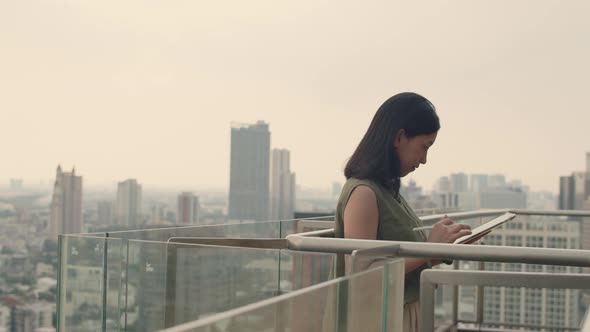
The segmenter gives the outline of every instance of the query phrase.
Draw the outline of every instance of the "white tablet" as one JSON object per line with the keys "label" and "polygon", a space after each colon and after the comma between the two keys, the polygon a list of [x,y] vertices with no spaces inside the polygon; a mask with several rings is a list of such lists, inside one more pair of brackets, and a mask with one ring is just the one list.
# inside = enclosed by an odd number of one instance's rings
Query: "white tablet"
{"label": "white tablet", "polygon": [[473,239],[476,238],[482,234],[487,232],[499,226],[516,217],[516,215],[512,213],[506,213],[493,219],[473,229],[472,230],[472,234],[461,237],[456,240],[453,244],[460,244],[468,242]]}

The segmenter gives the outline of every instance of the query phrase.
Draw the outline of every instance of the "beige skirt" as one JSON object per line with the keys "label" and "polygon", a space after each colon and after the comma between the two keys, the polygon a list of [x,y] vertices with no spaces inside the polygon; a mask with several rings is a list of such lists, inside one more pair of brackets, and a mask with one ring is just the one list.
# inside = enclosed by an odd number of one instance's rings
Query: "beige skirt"
{"label": "beige skirt", "polygon": [[415,302],[409,303],[404,305],[403,331],[404,332],[420,332],[420,306],[418,301]]}

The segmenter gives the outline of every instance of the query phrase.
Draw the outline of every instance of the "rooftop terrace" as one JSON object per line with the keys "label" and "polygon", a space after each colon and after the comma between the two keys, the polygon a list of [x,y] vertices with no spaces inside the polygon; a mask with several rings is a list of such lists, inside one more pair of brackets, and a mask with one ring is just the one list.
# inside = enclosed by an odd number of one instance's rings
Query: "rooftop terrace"
{"label": "rooftop terrace", "polygon": [[[580,249],[589,229],[583,227],[590,211],[539,211],[513,210],[517,217],[475,245],[460,245],[367,240],[334,239],[331,218],[254,222],[102,233],[59,235],[58,331],[366,331],[400,331],[403,313],[403,256],[453,259],[453,265],[443,265],[422,272],[420,299],[423,331],[590,331],[590,319],[587,311],[590,283],[590,252]],[[455,220],[477,225],[509,210],[486,210],[448,214]],[[337,254],[351,255],[351,270],[346,276],[336,277],[335,268]],[[421,217],[426,224],[439,220],[440,214]]]}

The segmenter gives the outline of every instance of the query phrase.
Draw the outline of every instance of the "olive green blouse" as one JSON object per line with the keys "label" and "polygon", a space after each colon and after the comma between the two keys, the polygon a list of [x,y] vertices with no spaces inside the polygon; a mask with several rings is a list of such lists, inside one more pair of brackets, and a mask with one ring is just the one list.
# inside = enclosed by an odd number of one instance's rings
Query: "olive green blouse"
{"label": "olive green blouse", "polygon": [[[400,241],[408,241],[423,242],[427,241],[427,237],[423,231],[413,231],[412,228],[423,226],[422,222],[410,207],[406,200],[401,195],[397,195],[394,191],[383,186],[373,181],[366,179],[362,180],[350,177],[344,185],[338,201],[336,214],[335,233],[335,237],[340,238],[344,237],[343,213],[351,194],[356,187],[363,185],[368,187],[374,191],[376,196],[379,216],[377,232],[377,240]],[[428,267],[424,265],[415,270],[406,274],[404,300],[404,304],[415,302],[419,300],[419,280],[421,271]]]}

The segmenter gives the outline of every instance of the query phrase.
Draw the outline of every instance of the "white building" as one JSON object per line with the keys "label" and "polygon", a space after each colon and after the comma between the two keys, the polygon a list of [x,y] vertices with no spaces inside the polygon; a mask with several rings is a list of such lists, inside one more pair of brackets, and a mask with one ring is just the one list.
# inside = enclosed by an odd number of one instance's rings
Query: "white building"
{"label": "white building", "polygon": [[[576,326],[580,318],[579,290],[539,289],[488,287],[484,289],[484,316],[486,321],[552,326]],[[524,216],[518,216],[517,218],[486,236],[483,241],[487,245],[568,249],[580,249],[580,221],[570,221],[556,217]],[[499,271],[532,272],[557,273],[580,273],[582,268],[574,267],[549,266],[530,264],[498,263],[485,263],[485,269]]]}
{"label": "white building", "polygon": [[129,179],[118,183],[117,193],[116,216],[116,224],[124,226],[137,226],[141,224],[141,213],[142,191],[142,186],[138,183],[136,179]]}
{"label": "white building", "polygon": [[523,209],[527,208],[527,192],[517,191],[503,190],[505,191],[492,191],[474,192],[458,193],[458,205],[460,209],[465,210],[490,209],[497,209],[510,208]]}
{"label": "white building", "polygon": [[295,181],[295,174],[290,171],[290,152],[285,149],[272,149],[271,173],[270,182],[271,188],[270,192],[271,200],[271,220],[281,220],[292,219],[294,216],[295,202],[295,190],[296,186]]}
{"label": "white building", "polygon": [[506,177],[502,174],[494,174],[489,176],[488,180],[488,184],[491,189],[502,189],[506,187]]}
{"label": "white building", "polygon": [[475,192],[480,192],[485,191],[488,189],[489,183],[489,176],[486,174],[472,174],[470,177],[470,191]]}
{"label": "white building", "polygon": [[453,192],[457,193],[462,192],[467,192],[469,187],[468,186],[468,178],[467,174],[463,173],[454,173],[450,175],[450,191]]}
{"label": "white building", "polygon": [[97,221],[99,225],[111,225],[113,220],[113,203],[110,201],[101,201],[97,203]]}
{"label": "white building", "polygon": [[80,233],[82,228],[82,176],[75,176],[75,168],[70,172],[62,172],[61,166],[58,165],[50,209],[50,214],[49,233],[52,238],[56,239],[59,234]]}
{"label": "white building", "polygon": [[10,323],[9,324],[11,327],[10,331],[20,332],[56,331],[53,327],[53,316],[56,311],[56,306],[54,303],[42,302],[15,306],[11,311]]}
{"label": "white building", "polygon": [[182,224],[197,224],[199,220],[200,205],[199,201],[199,197],[189,192],[184,192],[178,195],[177,204],[177,223]]}

